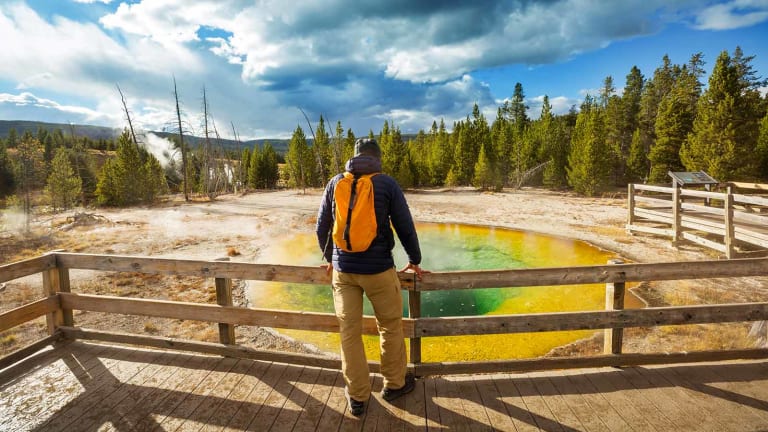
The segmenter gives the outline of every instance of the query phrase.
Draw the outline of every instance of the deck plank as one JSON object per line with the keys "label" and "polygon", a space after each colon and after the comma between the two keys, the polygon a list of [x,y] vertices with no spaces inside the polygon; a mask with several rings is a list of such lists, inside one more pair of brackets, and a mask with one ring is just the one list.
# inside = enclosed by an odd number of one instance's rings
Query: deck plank
{"label": "deck plank", "polygon": [[[294,387],[294,383],[298,380],[305,368],[304,366],[298,366],[288,365],[279,380],[271,386],[264,399],[261,407],[256,416],[250,424],[247,430],[257,431],[270,430],[273,426],[275,421],[285,406],[289,396]],[[293,408],[284,408],[288,410]]]}
{"label": "deck plank", "polygon": [[[600,393],[613,408],[620,414],[622,418],[629,426],[628,430],[651,431],[669,430],[673,426],[663,417],[654,416],[656,409],[641,392],[635,391],[633,395],[626,387],[626,381],[620,380],[625,386],[621,387],[614,384],[617,380],[619,372],[606,372],[595,371],[581,375],[590,382],[596,392]],[[572,371],[571,376],[579,376],[578,371]],[[667,421],[663,425],[659,423]]]}
{"label": "deck plank", "polygon": [[536,426],[540,429],[548,431],[561,431],[565,430],[563,426],[557,419],[542,396],[533,384],[529,374],[521,374],[515,376],[513,382],[529,413],[533,416]]}
{"label": "deck plank", "polygon": [[344,390],[345,384],[341,373],[337,371],[337,375],[333,385],[330,389],[330,393],[328,397],[326,406],[323,410],[318,424],[320,424],[332,431],[334,430],[338,430],[343,420],[347,402],[344,395]]}
{"label": "deck plank", "polygon": [[469,426],[469,420],[465,413],[457,392],[455,383],[446,377],[435,377],[436,389],[435,402],[438,406],[442,426],[447,427],[452,427],[458,430],[468,430]]}
{"label": "deck plank", "polygon": [[[526,386],[524,391],[521,387],[521,393],[529,395],[529,398],[534,400],[539,399],[543,405],[541,415],[545,418],[549,417],[554,425],[556,431],[558,427],[564,431],[584,430],[584,427],[570,407],[565,398],[563,398],[550,382],[546,374],[536,373],[530,373],[525,377],[517,382],[519,389],[521,384]],[[550,427],[542,427],[543,429],[550,430]]]}
{"label": "deck plank", "polygon": [[515,383],[519,375],[505,374],[494,375],[492,379],[499,396],[499,400],[505,408],[514,427],[509,429],[522,432],[537,431],[540,429],[534,416],[527,406]]}
{"label": "deck plank", "polygon": [[563,376],[573,384],[578,392],[582,395],[590,410],[595,413],[595,417],[600,418],[609,431],[617,431],[632,430],[631,426],[624,418],[621,411],[617,410],[615,406],[609,402],[606,396],[600,393],[591,382],[588,377],[589,371],[578,373],[574,373],[574,371],[564,371]]}
{"label": "deck plank", "polygon": [[668,413],[666,413],[657,406],[658,402],[653,396],[652,392],[643,390],[637,387],[627,376],[627,372],[623,369],[616,369],[613,373],[605,374],[601,374],[599,378],[593,379],[593,382],[605,380],[606,383],[626,396],[630,404],[638,408],[645,420],[653,426],[647,430],[655,429],[660,431],[673,430],[677,428]]}
{"label": "deck plank", "polygon": [[281,376],[288,366],[284,364],[274,363],[259,363],[258,373],[247,376],[242,385],[250,390],[249,391],[239,405],[236,411],[223,430],[230,431],[241,431],[247,429],[251,423],[256,421],[256,417],[263,404],[272,388],[279,381]]}
{"label": "deck plank", "polygon": [[[574,384],[571,380],[564,376],[562,371],[557,371],[555,375],[551,374],[540,382],[551,385],[548,390],[552,392],[556,401],[558,393],[575,417],[577,423],[573,423],[571,426],[577,429],[593,432],[609,432],[610,430],[607,425],[603,422],[599,414],[590,405],[585,396]],[[578,427],[579,423],[583,427]]]}
{"label": "deck plank", "polygon": [[678,386],[670,379],[671,371],[671,367],[659,368],[650,366],[642,368],[643,372],[648,376],[651,381],[652,385],[666,389],[672,393],[674,401],[686,412],[689,419],[695,419],[696,427],[698,430],[702,430],[702,424],[712,427],[711,430],[724,431],[729,430],[729,426],[723,421],[713,416],[706,408],[701,406],[695,392],[683,387]]}
{"label": "deck plank", "polygon": [[320,369],[311,367],[305,367],[299,377],[293,385],[293,387],[287,395],[287,399],[275,420],[271,430],[278,432],[284,431],[289,432],[294,430],[294,426],[307,405],[312,389],[317,381],[320,374]]}
{"label": "deck plank", "polygon": [[[724,425],[722,431],[733,430],[743,431],[764,429],[768,423],[768,419],[751,408],[750,404],[757,406],[763,405],[747,399],[737,392],[727,392],[712,385],[717,382],[718,378],[708,367],[690,366],[668,367],[666,377],[675,385],[688,391],[696,402],[704,411],[717,414],[718,423]],[[764,404],[763,409],[768,409]],[[735,402],[740,399],[741,403]]]}
{"label": "deck plank", "polygon": [[28,431],[69,430],[141,431],[154,430],[204,431],[242,430],[307,432],[313,430],[350,431],[484,430],[519,431],[756,431],[768,429],[768,360],[736,361],[686,365],[660,365],[619,369],[605,368],[507,374],[489,374],[428,377],[417,380],[416,390],[391,404],[381,399],[382,376],[371,374],[373,392],[364,416],[355,419],[347,410],[343,379],[339,371],[242,359],[80,342],[61,345],[57,352],[44,351],[30,360],[31,369],[25,372],[18,365],[0,372],[6,381],[0,386],[0,430]]}
{"label": "deck plank", "polygon": [[172,410],[179,398],[185,394],[189,385],[200,380],[201,374],[207,374],[208,370],[212,369],[219,359],[211,356],[199,356],[184,354],[175,354],[171,363],[156,376],[157,382],[156,386],[141,394],[133,407],[125,406],[118,409],[122,424],[128,424],[131,430],[147,430],[156,426],[154,418]]}
{"label": "deck plank", "polygon": [[51,431],[64,430],[70,425],[115,391],[121,385],[122,381],[129,379],[147,366],[159,353],[153,352],[148,355],[147,351],[136,349],[132,349],[116,358],[100,357],[88,370],[88,377],[82,381],[83,392],[78,398],[57,412],[42,428]]}
{"label": "deck plank", "polygon": [[[50,350],[35,358],[20,364],[12,369],[30,367],[30,371],[14,377],[9,370],[0,389],[0,407],[15,407],[14,414],[0,415],[0,430],[29,430],[41,425],[47,421],[46,414],[59,412],[76,397],[81,386],[81,381],[88,376],[88,369],[97,362],[98,353],[106,349],[105,345],[94,345],[83,347],[70,343],[58,352]],[[47,392],[17,392],[11,391],[14,387],[31,388],[45,388]]]}
{"label": "deck plank", "polygon": [[185,397],[180,399],[179,402],[162,421],[160,421],[156,430],[174,431],[177,430],[186,430],[186,424],[191,423],[191,427],[194,428],[196,421],[195,414],[200,405],[207,399],[207,397],[216,386],[237,363],[237,359],[229,358],[224,358],[215,365],[215,367],[203,379],[199,381],[197,386],[193,387]]}
{"label": "deck plank", "polygon": [[640,391],[647,394],[649,398],[657,409],[664,416],[673,422],[675,430],[686,431],[696,431],[699,425],[698,424],[699,419],[691,417],[690,413],[682,407],[682,403],[677,400],[677,396],[673,390],[668,385],[662,384],[647,373],[646,369],[639,367],[630,367],[622,370],[622,375]]}
{"label": "deck plank", "polygon": [[293,432],[313,432],[317,430],[322,414],[329,402],[330,397],[337,378],[341,376],[338,371],[323,369],[318,371],[318,376],[316,381],[309,392],[307,400],[293,428]]}

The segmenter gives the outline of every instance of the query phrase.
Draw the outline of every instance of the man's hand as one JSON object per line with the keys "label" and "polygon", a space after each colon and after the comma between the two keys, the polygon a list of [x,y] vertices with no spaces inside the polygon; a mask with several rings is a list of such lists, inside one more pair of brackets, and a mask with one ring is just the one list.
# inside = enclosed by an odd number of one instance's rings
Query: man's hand
{"label": "man's hand", "polygon": [[323,265],[320,266],[323,267],[324,267],[326,271],[326,274],[330,276],[332,272],[333,268],[333,267],[332,263],[327,263]]}
{"label": "man's hand", "polygon": [[402,272],[411,272],[415,273],[418,280],[422,280],[422,276],[423,274],[432,273],[429,271],[421,269],[419,265],[411,263],[407,263],[409,264],[401,270],[399,271]]}

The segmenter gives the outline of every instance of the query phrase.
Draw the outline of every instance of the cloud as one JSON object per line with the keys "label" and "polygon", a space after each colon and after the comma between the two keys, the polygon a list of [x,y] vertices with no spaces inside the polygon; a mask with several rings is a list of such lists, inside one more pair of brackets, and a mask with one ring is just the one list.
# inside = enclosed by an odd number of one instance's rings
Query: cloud
{"label": "cloud", "polygon": [[[618,2],[585,0],[503,0],[476,2],[453,0],[362,2],[355,0],[296,1],[208,0],[138,0],[95,9],[110,11],[97,20],[40,14],[22,2],[0,3],[0,40],[9,41],[0,52],[0,83],[13,83],[7,94],[39,101],[20,105],[0,101],[0,113],[32,115],[46,111],[121,126],[125,121],[115,83],[123,89],[135,123],[145,131],[174,128],[173,76],[177,79],[186,131],[200,131],[201,92],[204,85],[221,136],[232,137],[231,124],[244,139],[288,136],[298,124],[307,129],[298,107],[304,109],[314,123],[322,114],[330,125],[339,121],[359,135],[378,130],[386,119],[408,134],[430,126],[433,120],[445,119],[447,125],[468,115],[475,103],[492,119],[498,106],[488,85],[473,79],[473,71],[511,64],[536,65],[564,61],[580,53],[600,49],[616,41],[658,32],[669,20],[690,19],[696,0],[631,0]],[[556,113],[566,111],[575,101],[564,96],[550,98]],[[732,15],[744,10],[746,0],[730,2]],[[706,17],[706,8],[697,17]]]}
{"label": "cloud", "polygon": [[703,30],[728,30],[751,26],[768,20],[768,1],[764,0],[734,0],[721,4],[717,4],[709,6],[700,11],[695,18],[695,28]]}
{"label": "cloud", "polygon": [[114,122],[114,119],[100,112],[85,107],[69,105],[62,105],[52,100],[38,97],[28,92],[24,92],[16,95],[5,93],[0,93],[0,118],[13,119],[26,119],[14,117],[10,112],[25,112],[34,113],[41,118],[55,118],[64,123],[93,123],[100,124]]}

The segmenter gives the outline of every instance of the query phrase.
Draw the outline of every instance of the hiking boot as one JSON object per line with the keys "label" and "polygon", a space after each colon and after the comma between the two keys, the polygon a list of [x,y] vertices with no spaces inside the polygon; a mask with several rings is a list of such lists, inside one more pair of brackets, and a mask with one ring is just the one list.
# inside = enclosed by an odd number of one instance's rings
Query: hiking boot
{"label": "hiking boot", "polygon": [[348,390],[345,386],[345,394],[351,414],[354,416],[358,417],[362,416],[365,412],[365,402],[352,399],[348,392]]}
{"label": "hiking boot", "polygon": [[405,384],[400,388],[396,389],[384,388],[381,393],[384,400],[388,401],[392,401],[414,390],[415,386],[415,376],[411,373],[407,373],[405,377]]}

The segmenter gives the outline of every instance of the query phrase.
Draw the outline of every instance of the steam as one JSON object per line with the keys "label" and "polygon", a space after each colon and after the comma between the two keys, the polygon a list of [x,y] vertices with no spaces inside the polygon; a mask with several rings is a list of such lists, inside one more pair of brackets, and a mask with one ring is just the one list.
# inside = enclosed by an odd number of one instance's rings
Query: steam
{"label": "steam", "polygon": [[2,211],[0,211],[0,233],[5,232],[22,232],[26,226],[26,215],[20,208],[12,207]]}
{"label": "steam", "polygon": [[145,136],[145,147],[151,154],[157,158],[163,168],[165,168],[173,161],[177,161],[180,159],[180,155],[175,147],[173,142],[169,140],[148,132]]}

